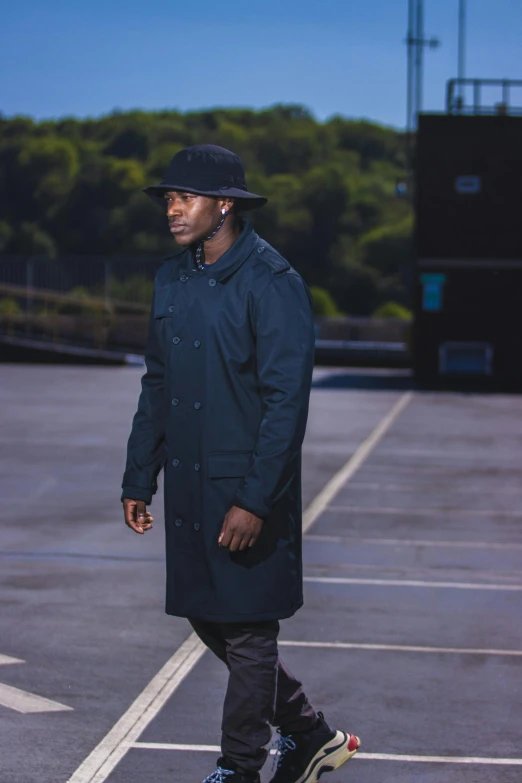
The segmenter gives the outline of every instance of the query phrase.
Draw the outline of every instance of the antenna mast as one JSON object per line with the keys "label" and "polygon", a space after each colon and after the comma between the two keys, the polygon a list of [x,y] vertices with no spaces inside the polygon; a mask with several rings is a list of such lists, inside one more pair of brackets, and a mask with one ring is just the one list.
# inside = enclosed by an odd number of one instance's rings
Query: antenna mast
{"label": "antenna mast", "polygon": [[[463,80],[465,77],[465,63],[466,25],[466,4],[465,0],[459,0],[458,29],[458,79]],[[464,104],[464,91],[465,87],[463,81],[459,82],[459,98],[461,106]]]}
{"label": "antenna mast", "polygon": [[416,130],[417,124],[417,116],[422,109],[423,93],[423,63],[424,47],[434,49],[440,47],[440,40],[434,37],[426,38],[424,34],[424,0],[408,0],[408,28],[406,41],[408,66],[407,73],[407,114],[406,129],[409,134]]}

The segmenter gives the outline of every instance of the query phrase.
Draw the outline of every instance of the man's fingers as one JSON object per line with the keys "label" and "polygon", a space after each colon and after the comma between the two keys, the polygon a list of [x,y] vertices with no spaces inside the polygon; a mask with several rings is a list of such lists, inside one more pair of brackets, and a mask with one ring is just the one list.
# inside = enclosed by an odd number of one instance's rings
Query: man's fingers
{"label": "man's fingers", "polygon": [[130,529],[139,534],[143,534],[144,532],[143,528],[136,522],[133,520],[128,520],[127,523]]}
{"label": "man's fingers", "polygon": [[249,544],[250,536],[247,534],[242,537],[239,547],[239,550],[242,551],[246,550],[249,546]]}
{"label": "man's fingers", "polygon": [[142,535],[144,531],[142,522],[135,518],[134,514],[131,513],[129,516],[126,516],[126,523],[131,530]]}
{"label": "man's fingers", "polygon": [[141,535],[146,531],[152,528],[152,524],[153,518],[150,513],[146,510],[146,504],[142,501],[136,501],[129,499],[125,499],[124,504],[124,515],[127,526],[136,533]]}
{"label": "man's fingers", "polygon": [[219,545],[224,548],[228,548],[230,552],[244,551],[254,545],[259,535],[262,520],[247,512],[233,508],[226,516],[218,540]]}
{"label": "man's fingers", "polygon": [[226,515],[220,534],[218,538],[218,544],[223,547],[228,547],[230,540],[230,536],[227,531],[228,531],[228,519]]}
{"label": "man's fingers", "polygon": [[137,521],[144,531],[152,528],[153,518],[149,512],[139,512],[138,515]]}
{"label": "man's fingers", "polygon": [[228,547],[230,552],[235,552],[241,549],[243,540],[241,533],[235,533]]}
{"label": "man's fingers", "polygon": [[130,502],[125,502],[124,509],[124,516],[126,524],[130,527],[135,523],[135,517],[136,511],[134,503]]}
{"label": "man's fingers", "polygon": [[233,537],[233,532],[227,529],[222,535],[219,540],[219,545],[224,548],[229,548],[231,542]]}

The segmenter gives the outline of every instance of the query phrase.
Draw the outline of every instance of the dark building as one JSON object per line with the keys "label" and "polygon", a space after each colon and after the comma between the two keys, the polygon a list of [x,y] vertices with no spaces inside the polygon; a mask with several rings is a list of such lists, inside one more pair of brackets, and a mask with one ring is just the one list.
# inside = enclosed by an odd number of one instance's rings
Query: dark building
{"label": "dark building", "polygon": [[442,376],[489,376],[494,379],[522,381],[522,117],[499,113],[487,115],[421,115],[419,120],[417,159],[416,212],[416,282],[414,344],[414,365],[418,378],[429,381]]}

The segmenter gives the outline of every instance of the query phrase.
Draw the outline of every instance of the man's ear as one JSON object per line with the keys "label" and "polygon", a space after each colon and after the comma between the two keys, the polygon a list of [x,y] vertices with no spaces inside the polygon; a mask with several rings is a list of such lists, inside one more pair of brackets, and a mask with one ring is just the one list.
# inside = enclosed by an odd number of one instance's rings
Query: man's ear
{"label": "man's ear", "polygon": [[220,202],[220,211],[224,209],[225,209],[227,214],[233,214],[234,210],[234,200],[232,199],[222,199]]}

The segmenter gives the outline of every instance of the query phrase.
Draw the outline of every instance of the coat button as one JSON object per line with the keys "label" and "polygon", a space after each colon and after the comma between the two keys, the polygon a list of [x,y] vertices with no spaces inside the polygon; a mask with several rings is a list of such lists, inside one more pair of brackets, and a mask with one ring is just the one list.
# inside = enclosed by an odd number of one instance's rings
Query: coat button
{"label": "coat button", "polygon": [[177,406],[179,403],[179,399],[177,398],[173,398],[172,400],[172,404],[173,406]]}
{"label": "coat button", "polygon": [[195,471],[199,471],[200,469],[200,465],[199,463],[195,463],[194,468]]}
{"label": "coat button", "polygon": [[197,349],[201,346],[201,342],[199,340],[195,340],[193,344],[196,349]]}
{"label": "coat button", "polygon": [[168,312],[172,312],[174,311],[174,307],[172,304],[171,306],[169,306],[168,310],[170,311]]}
{"label": "coat button", "polygon": [[177,345],[178,344],[181,342],[180,338],[177,336],[176,335],[173,339],[173,343]]}
{"label": "coat button", "polygon": [[212,278],[210,279],[209,280],[209,286],[214,287],[216,284],[216,280]]}
{"label": "coat button", "polygon": [[200,524],[196,522],[193,526],[195,531],[199,531],[200,529]]}
{"label": "coat button", "polygon": [[265,251],[265,247],[263,246],[259,246],[257,250],[258,253],[260,254],[264,252]]}
{"label": "coat button", "polygon": [[180,460],[179,459],[175,459],[172,461],[172,465],[175,467],[179,466],[180,462]]}
{"label": "coat button", "polygon": [[194,407],[197,411],[198,410],[201,408],[201,403],[199,402],[194,402]]}
{"label": "coat button", "polygon": [[177,518],[174,523],[176,527],[181,527],[183,523],[181,519]]}
{"label": "coat button", "polygon": [[180,276],[180,281],[184,283],[188,281],[188,276],[184,274]]}

